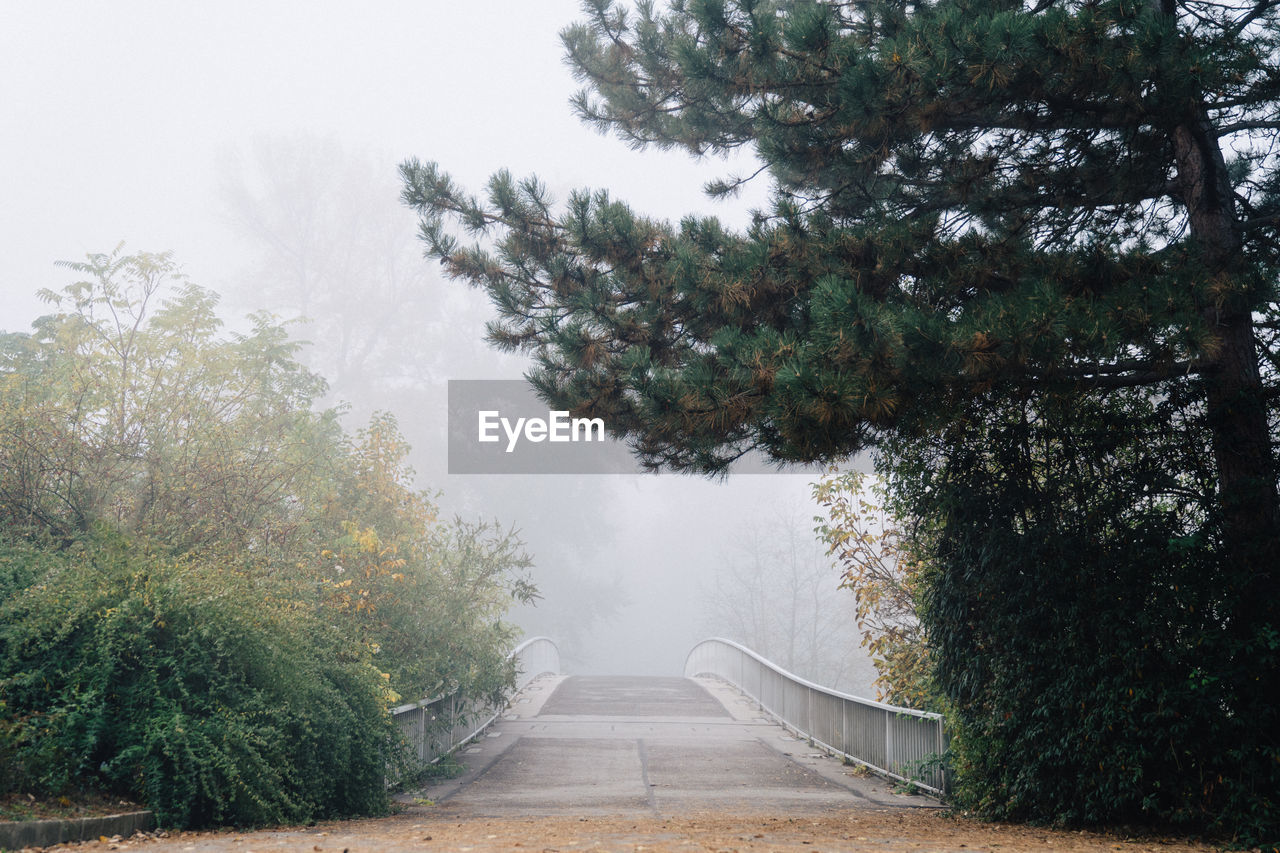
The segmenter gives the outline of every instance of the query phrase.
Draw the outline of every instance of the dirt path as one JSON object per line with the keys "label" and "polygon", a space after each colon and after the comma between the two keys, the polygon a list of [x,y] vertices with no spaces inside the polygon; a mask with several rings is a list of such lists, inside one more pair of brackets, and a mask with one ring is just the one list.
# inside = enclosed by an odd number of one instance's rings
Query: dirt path
{"label": "dirt path", "polygon": [[974,822],[930,810],[869,810],[782,817],[765,814],[706,814],[675,817],[505,818],[474,817],[422,805],[391,818],[328,823],[310,827],[250,832],[176,833],[168,836],[92,842],[51,848],[62,851],[136,850],[140,853],[184,853],[288,851],[386,853],[429,850],[492,853],[496,851],[716,851],[935,851],[1020,853],[1024,851],[1118,851],[1122,853],[1208,851],[1210,846],[1174,839],[1148,838],[1131,839],[1120,835],[1060,831]]}

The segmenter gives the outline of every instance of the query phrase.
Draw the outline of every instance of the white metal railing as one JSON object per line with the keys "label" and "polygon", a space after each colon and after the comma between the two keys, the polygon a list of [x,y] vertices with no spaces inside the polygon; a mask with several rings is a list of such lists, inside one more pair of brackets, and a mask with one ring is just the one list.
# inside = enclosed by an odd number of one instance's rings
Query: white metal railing
{"label": "white metal railing", "polygon": [[797,734],[834,753],[896,779],[907,781],[941,796],[947,791],[947,776],[936,759],[946,751],[948,739],[942,715],[892,705],[841,693],[815,684],[782,669],[750,649],[727,639],[711,638],[698,643],[688,654],[684,674],[688,677],[711,674],[729,682],[759,704],[762,709]]}
{"label": "white metal railing", "polygon": [[[477,735],[501,713],[502,705],[493,706],[451,694],[400,706],[392,710],[393,718],[414,754],[424,763],[431,762]],[[538,676],[545,673],[560,674],[559,648],[548,637],[533,637],[519,644],[509,655],[517,664],[516,690],[521,689]]]}

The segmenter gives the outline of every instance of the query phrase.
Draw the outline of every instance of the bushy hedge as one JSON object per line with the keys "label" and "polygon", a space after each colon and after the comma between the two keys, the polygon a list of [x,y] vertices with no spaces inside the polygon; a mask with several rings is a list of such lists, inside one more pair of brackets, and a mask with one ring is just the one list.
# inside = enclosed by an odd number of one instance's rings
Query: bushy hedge
{"label": "bushy hedge", "polygon": [[146,802],[163,825],[272,824],[386,810],[385,776],[395,741],[385,706],[383,676],[357,654],[345,653],[331,629],[240,574],[151,552],[135,542],[111,536],[71,550],[48,569],[49,554],[10,545],[0,562],[10,574],[37,560],[46,563],[47,575],[0,608],[0,695],[13,722],[3,736],[23,789],[55,793],[83,787],[103,788]]}
{"label": "bushy hedge", "polygon": [[[0,789],[60,794],[78,787],[127,793],[154,809],[164,825],[266,824],[385,811],[385,778],[399,770],[389,708],[398,700],[454,691],[466,698],[498,695],[515,680],[507,655],[514,633],[501,619],[511,601],[536,594],[520,571],[529,564],[518,537],[493,525],[443,524],[431,499],[414,488],[404,440],[392,416],[380,415],[352,435],[341,428],[338,410],[317,408],[325,383],[295,359],[298,347],[270,317],[254,316],[249,334],[223,335],[213,294],[185,281],[169,256],[117,252],[68,267],[89,277],[45,298],[57,309],[34,324],[32,333],[0,336]],[[127,328],[110,320],[133,317]]]}
{"label": "bushy hedge", "polygon": [[930,520],[922,613],[954,737],[958,804],[987,817],[1068,824],[1171,826],[1254,844],[1280,839],[1280,639],[1274,625],[1242,618],[1253,603],[1242,600],[1258,565],[1232,559],[1223,544],[1213,492],[1204,487],[1208,443],[1197,420],[1180,412],[1174,399],[1152,400],[1137,395],[1105,402],[1045,399],[1015,407],[988,406],[938,440],[902,445],[896,458],[899,508]]}

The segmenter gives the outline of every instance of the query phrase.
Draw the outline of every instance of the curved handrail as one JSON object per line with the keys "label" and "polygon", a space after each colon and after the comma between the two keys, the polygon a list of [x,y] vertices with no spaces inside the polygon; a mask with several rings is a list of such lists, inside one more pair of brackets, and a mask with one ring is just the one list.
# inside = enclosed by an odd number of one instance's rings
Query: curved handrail
{"label": "curved handrail", "polygon": [[[814,683],[781,667],[740,643],[725,638],[711,637],[700,641],[699,645],[712,642],[721,643],[735,648],[784,677],[806,687],[821,691],[831,696],[886,710],[894,713],[913,715],[931,719],[943,720],[943,715],[937,713],[890,704],[867,698],[844,693],[828,687]],[[686,658],[686,675],[693,652],[692,650]]]}
{"label": "curved handrail", "polygon": [[[425,763],[429,763],[475,737],[497,718],[502,710],[502,703],[491,705],[463,699],[455,692],[428,700],[405,704],[391,710],[393,718],[418,758]],[[523,641],[507,655],[507,659],[517,661],[517,675],[515,687],[517,692],[538,676],[546,673],[559,674],[560,668],[559,650],[554,641],[544,636],[536,636]],[[446,729],[439,725],[439,720],[453,724]]]}
{"label": "curved handrail", "polygon": [[924,767],[946,751],[948,739],[942,714],[897,706],[836,691],[801,678],[735,641],[716,637],[703,640],[693,647],[685,660],[685,676],[714,675],[732,684],[790,730],[827,750],[890,777],[909,782],[939,795],[946,793],[948,779],[940,767]]}
{"label": "curved handrail", "polygon": [[508,655],[508,659],[518,656],[526,649],[536,643],[544,642],[550,644],[558,652],[558,648],[552,639],[542,635],[538,635],[524,640],[515,647]]}
{"label": "curved handrail", "polygon": [[517,674],[516,690],[521,689],[538,676],[544,674],[558,675],[560,671],[560,658],[558,646],[551,638],[544,636],[536,636],[527,639],[516,646],[508,656],[508,659],[515,659],[527,666]]}

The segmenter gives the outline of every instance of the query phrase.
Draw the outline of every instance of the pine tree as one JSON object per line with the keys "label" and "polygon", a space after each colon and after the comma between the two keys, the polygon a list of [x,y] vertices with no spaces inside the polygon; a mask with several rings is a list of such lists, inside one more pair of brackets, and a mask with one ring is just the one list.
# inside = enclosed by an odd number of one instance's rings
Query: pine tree
{"label": "pine tree", "polygon": [[[1211,448],[1211,496],[1221,544],[1216,559],[1231,607],[1219,617],[1240,653],[1276,636],[1280,615],[1274,568],[1280,548],[1275,446],[1280,354],[1276,288],[1280,249],[1280,3],[1185,0],[977,0],[813,2],[673,0],[669,9],[590,0],[585,21],[563,32],[569,60],[585,87],[573,100],[582,118],[638,147],[678,147],[697,155],[753,147],[775,187],[772,205],[739,234],[710,218],[688,218],[676,225],[647,219],[602,191],[575,193],[558,209],[538,180],[495,174],[483,200],[464,193],[435,163],[406,162],[404,200],[422,215],[422,237],[450,274],[488,289],[499,312],[490,340],[535,355],[534,384],[554,405],[605,419],[651,466],[717,472],[754,448],[781,462],[837,459],[894,437],[935,434],[970,417],[975,400],[1101,400],[1135,391],[1184,402],[1180,416],[1202,418]],[[1267,708],[1275,678],[1243,687],[1237,714]],[[741,180],[709,184],[712,194],[731,195]],[[450,222],[478,240],[463,246]]]}
{"label": "pine tree", "polygon": [[[542,184],[498,173],[484,203],[463,194],[435,164],[405,163],[406,201],[423,215],[423,237],[452,274],[487,287],[502,314],[491,339],[536,354],[539,389],[558,402],[608,417],[653,464],[715,471],[756,446],[780,460],[812,460],[858,451],[883,430],[943,421],[959,402],[989,387],[1100,389],[1196,382],[1210,413],[1223,500],[1232,505],[1239,539],[1275,524],[1277,502],[1254,315],[1274,297],[1280,218],[1280,181],[1275,152],[1280,79],[1276,4],[1039,3],[1033,7],[990,0],[843,3],[677,2],[665,16],[644,2],[633,16],[615,3],[596,0],[589,21],[564,32],[570,60],[588,87],[574,99],[582,116],[638,145],[679,146],[697,154],[753,145],[778,185],[774,208],[743,235],[729,232],[713,219],[686,219],[677,227],[643,218],[603,192],[574,194],[557,216]],[[495,246],[462,248],[442,225],[450,213],[471,233],[498,233]],[[709,188],[730,193],[733,180]]]}

